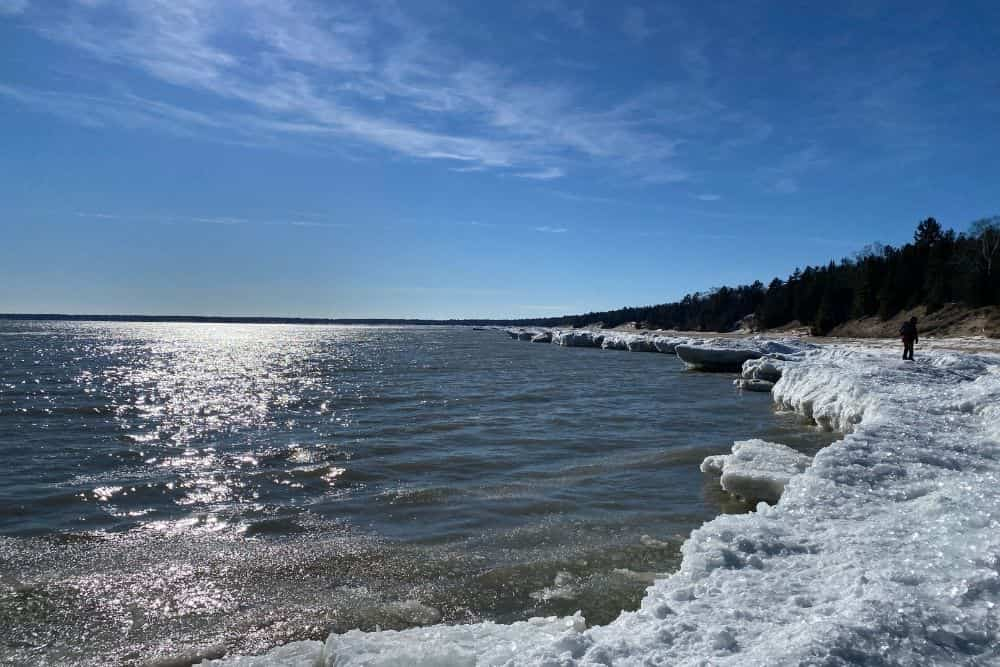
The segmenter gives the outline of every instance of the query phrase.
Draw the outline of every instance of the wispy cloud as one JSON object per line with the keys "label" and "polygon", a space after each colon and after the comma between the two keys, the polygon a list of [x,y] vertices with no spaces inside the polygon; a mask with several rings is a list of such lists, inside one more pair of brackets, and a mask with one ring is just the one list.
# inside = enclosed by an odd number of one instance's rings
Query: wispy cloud
{"label": "wispy cloud", "polygon": [[515,174],[517,177],[537,180],[552,180],[560,178],[566,175],[563,169],[555,167],[550,167],[538,171],[530,172],[523,172]]}
{"label": "wispy cloud", "polygon": [[593,195],[585,195],[577,193],[558,190],[549,190],[550,193],[562,199],[578,202],[613,204],[629,203],[619,199]]}
{"label": "wispy cloud", "polygon": [[766,191],[779,194],[794,194],[800,191],[800,179],[812,171],[825,166],[831,162],[830,157],[814,142],[800,149],[789,153],[781,158],[776,165],[761,168],[758,172],[757,179],[763,183]]}
{"label": "wispy cloud", "polygon": [[695,199],[702,201],[709,202],[718,201],[722,199],[721,195],[709,193],[703,193],[699,194],[693,195]]}
{"label": "wispy cloud", "polygon": [[564,233],[568,232],[568,228],[562,227],[546,226],[534,227],[534,231],[545,233]]}
{"label": "wispy cloud", "polygon": [[449,170],[454,172],[461,173],[474,173],[486,171],[486,167],[482,165],[473,165],[471,166],[450,167]]}
{"label": "wispy cloud", "polygon": [[282,222],[273,222],[265,223],[263,224],[282,225],[287,225],[299,227],[325,227],[329,228],[338,227],[344,227],[345,225],[333,223],[327,223],[311,221],[293,220],[294,221]]}
{"label": "wispy cloud", "polygon": [[129,214],[98,212],[81,211],[76,213],[77,217],[101,220],[114,220],[126,222],[149,222],[163,224],[191,223],[229,226],[246,225],[341,228],[348,225],[312,220],[304,220],[293,217],[286,219],[253,219],[230,216],[198,216]]}
{"label": "wispy cloud", "polygon": [[228,127],[222,120],[209,115],[129,94],[113,97],[44,90],[0,84],[0,97],[5,97],[33,109],[53,114],[88,127],[111,127],[131,129],[152,128],[179,136],[210,136],[219,137],[219,133]]}
{"label": "wispy cloud", "polygon": [[[702,95],[663,87],[643,88],[603,105],[575,82],[534,80],[507,66],[469,59],[395,5],[332,7],[306,0],[236,1],[222,5],[201,0],[151,0],[147,2],[71,3],[63,12],[38,14],[37,33],[107,63],[108,88],[86,91],[5,86],[0,93],[34,109],[94,127],[156,128],[180,135],[256,145],[329,145],[359,155],[378,149],[416,159],[450,162],[449,168],[461,172],[495,170],[542,180],[564,177],[566,168],[549,166],[584,161],[612,167],[632,179],[647,183],[675,183],[687,179],[689,170],[680,164],[675,151],[689,131],[719,110]],[[575,29],[586,27],[585,10],[557,1],[540,3],[536,8]],[[128,94],[136,71],[171,87],[158,89],[165,99]],[[629,25],[639,27],[635,13]]]}

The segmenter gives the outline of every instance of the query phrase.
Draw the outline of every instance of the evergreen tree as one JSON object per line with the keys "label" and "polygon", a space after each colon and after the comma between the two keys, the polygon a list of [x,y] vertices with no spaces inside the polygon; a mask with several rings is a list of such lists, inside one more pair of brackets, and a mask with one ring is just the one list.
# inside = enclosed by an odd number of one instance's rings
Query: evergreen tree
{"label": "evergreen tree", "polygon": [[761,327],[772,328],[797,320],[822,334],[851,318],[878,315],[886,320],[906,308],[924,304],[931,312],[952,301],[960,301],[972,306],[1000,305],[1000,216],[976,221],[967,234],[945,231],[934,218],[927,218],[917,225],[912,242],[899,248],[876,245],[868,246],[852,258],[815,267],[797,268],[785,281],[775,278],[765,287],[760,281],[735,287],[724,286],[707,293],[689,294],[677,302],[564,317],[519,321],[532,324],[581,326],[600,322],[609,328],[633,321],[655,328],[729,331],[746,315],[755,314]]}
{"label": "evergreen tree", "polygon": [[919,223],[914,236],[914,243],[918,246],[930,246],[941,240],[943,233],[941,226],[934,217],[930,217]]}

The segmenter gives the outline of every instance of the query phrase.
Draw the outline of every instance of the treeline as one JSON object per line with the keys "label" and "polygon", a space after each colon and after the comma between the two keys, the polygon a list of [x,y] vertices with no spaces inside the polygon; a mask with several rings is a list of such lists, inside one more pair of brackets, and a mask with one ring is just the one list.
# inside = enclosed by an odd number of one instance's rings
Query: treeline
{"label": "treeline", "polygon": [[931,312],[950,302],[960,302],[972,307],[1000,304],[1000,216],[978,220],[966,234],[944,229],[933,217],[919,223],[912,242],[899,247],[876,245],[868,246],[854,257],[825,265],[797,269],[785,280],[776,278],[766,286],[761,282],[735,287],[722,287],[710,292],[687,295],[679,302],[546,319],[538,324],[583,326],[598,323],[611,327],[633,322],[648,328],[717,331],[733,330],[750,314],[759,328],[774,328],[796,321],[821,334],[851,319],[877,315],[883,319],[890,318],[902,310],[923,305]]}

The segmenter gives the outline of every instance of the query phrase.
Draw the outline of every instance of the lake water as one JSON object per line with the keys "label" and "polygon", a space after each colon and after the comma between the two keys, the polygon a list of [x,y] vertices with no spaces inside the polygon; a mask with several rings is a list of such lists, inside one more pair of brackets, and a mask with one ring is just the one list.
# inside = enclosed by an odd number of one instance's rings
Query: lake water
{"label": "lake water", "polygon": [[352,629],[399,628],[434,622],[510,621],[582,610],[589,623],[607,623],[623,609],[635,609],[652,577],[677,569],[681,541],[694,528],[722,511],[746,511],[697,468],[704,456],[728,451],[733,440],[760,436],[812,453],[832,440],[789,415],[773,413],[768,395],[737,393],[730,375],[687,372],[675,356],[572,348],[512,341],[500,332],[441,327],[376,327],[0,321],[0,663],[133,664],[217,644],[239,653],[256,653],[278,643]]}

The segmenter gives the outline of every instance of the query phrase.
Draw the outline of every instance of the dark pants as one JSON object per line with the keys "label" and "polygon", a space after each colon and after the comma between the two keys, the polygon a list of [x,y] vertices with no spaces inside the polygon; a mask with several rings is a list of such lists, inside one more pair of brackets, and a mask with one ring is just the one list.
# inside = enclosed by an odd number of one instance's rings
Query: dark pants
{"label": "dark pants", "polygon": [[904,349],[902,358],[905,360],[913,360],[914,348],[913,350],[914,343],[914,339],[905,337],[902,340]]}

